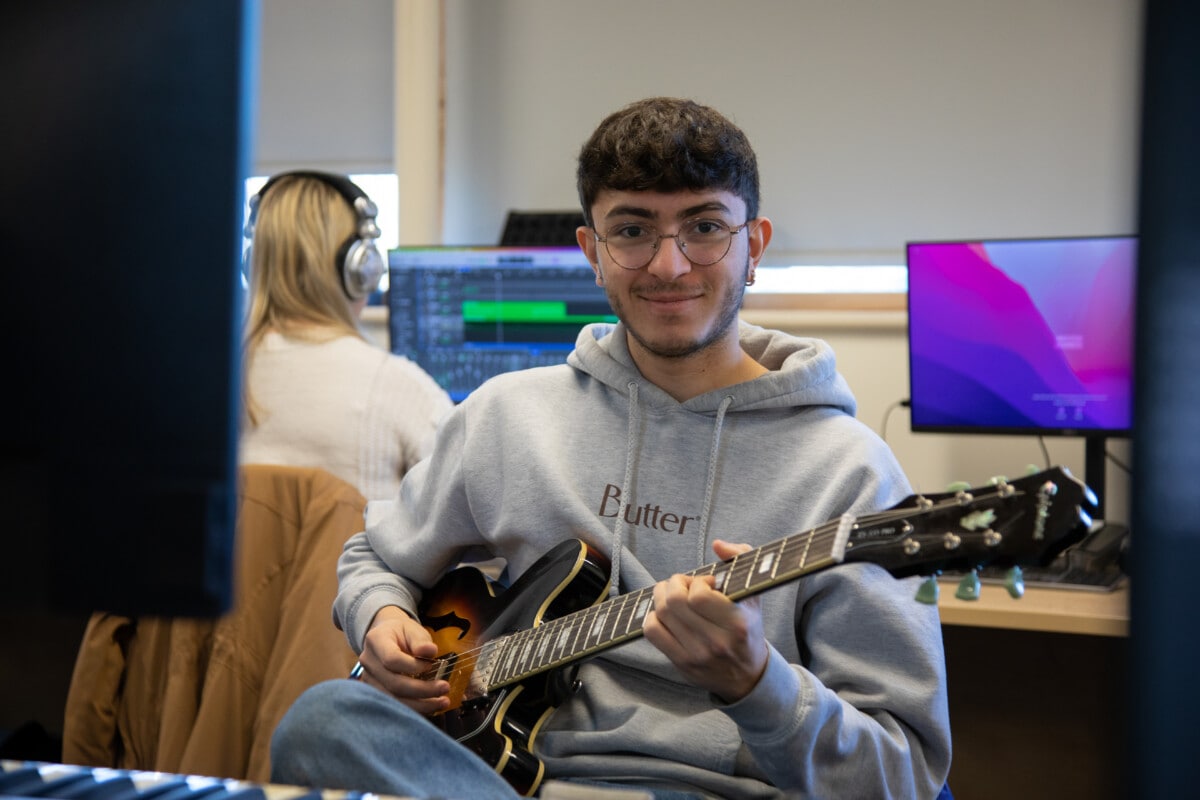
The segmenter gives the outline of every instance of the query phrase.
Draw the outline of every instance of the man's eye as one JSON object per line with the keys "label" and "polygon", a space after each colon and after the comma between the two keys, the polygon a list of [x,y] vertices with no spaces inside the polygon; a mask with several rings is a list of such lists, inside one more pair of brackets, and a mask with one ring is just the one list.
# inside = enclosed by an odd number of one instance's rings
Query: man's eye
{"label": "man's eye", "polygon": [[713,220],[697,220],[690,225],[691,232],[703,236],[707,236],[721,233],[726,227],[723,223]]}
{"label": "man's eye", "polygon": [[630,241],[644,240],[653,236],[653,230],[644,226],[637,224],[628,224],[618,226],[611,231],[608,238],[612,238]]}

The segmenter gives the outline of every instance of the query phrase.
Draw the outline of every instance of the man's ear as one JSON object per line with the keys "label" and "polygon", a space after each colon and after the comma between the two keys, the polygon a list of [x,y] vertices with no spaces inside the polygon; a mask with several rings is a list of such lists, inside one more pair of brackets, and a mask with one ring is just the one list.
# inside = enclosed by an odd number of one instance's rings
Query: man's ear
{"label": "man's ear", "polygon": [[751,223],[748,233],[750,265],[755,268],[761,261],[772,237],[773,227],[769,218],[760,217]]}
{"label": "man's ear", "polygon": [[592,232],[592,229],[586,226],[581,226],[576,229],[577,241],[581,249],[584,253],[596,276],[596,282],[598,286],[604,286],[603,276],[598,263],[597,244],[595,237]]}

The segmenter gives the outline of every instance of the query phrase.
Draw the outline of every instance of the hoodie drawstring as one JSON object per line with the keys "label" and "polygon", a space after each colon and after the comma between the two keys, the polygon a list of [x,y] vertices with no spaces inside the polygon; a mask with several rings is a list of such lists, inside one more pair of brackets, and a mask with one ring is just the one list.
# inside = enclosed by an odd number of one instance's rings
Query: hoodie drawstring
{"label": "hoodie drawstring", "polygon": [[709,457],[708,470],[699,530],[697,561],[698,565],[703,565],[711,561],[711,556],[707,548],[708,526],[714,489],[717,464],[717,458],[723,425],[727,410],[732,405],[734,398],[726,395],[722,400],[717,411]]}
{"label": "hoodie drawstring", "polygon": [[638,395],[638,385],[636,381],[629,381],[627,385],[630,393],[627,420],[627,440],[625,469],[616,523],[614,526],[611,550],[611,561],[609,595],[615,598],[619,593],[620,565],[625,519],[629,502],[629,494],[632,481],[634,455],[636,448],[638,430],[639,410],[637,401]]}
{"label": "hoodie drawstring", "polygon": [[[615,598],[619,593],[621,552],[624,536],[625,520],[631,491],[640,417],[638,402],[638,383],[631,380],[627,385],[629,392],[625,470],[621,490],[621,498],[613,531],[611,550],[611,561],[609,595]],[[727,411],[735,399],[731,396],[725,396],[722,400],[717,410],[709,456],[703,504],[699,525],[699,533],[697,543],[697,562],[701,567],[712,559],[707,550],[708,525],[715,486],[717,463],[723,425]]]}

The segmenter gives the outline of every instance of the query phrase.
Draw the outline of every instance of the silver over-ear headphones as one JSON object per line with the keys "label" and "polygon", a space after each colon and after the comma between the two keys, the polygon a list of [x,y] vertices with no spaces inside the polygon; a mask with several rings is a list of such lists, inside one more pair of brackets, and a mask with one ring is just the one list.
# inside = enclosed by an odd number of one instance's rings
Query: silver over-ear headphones
{"label": "silver over-ear headphones", "polygon": [[387,266],[376,244],[380,231],[376,223],[377,208],[364,191],[346,176],[318,171],[291,171],[275,175],[249,200],[250,214],[245,234],[247,238],[252,239],[258,208],[262,198],[276,182],[286,177],[306,177],[319,180],[337,191],[351,207],[356,217],[356,230],[339,249],[335,259],[335,268],[339,271],[344,292],[353,301],[365,298],[377,288]]}

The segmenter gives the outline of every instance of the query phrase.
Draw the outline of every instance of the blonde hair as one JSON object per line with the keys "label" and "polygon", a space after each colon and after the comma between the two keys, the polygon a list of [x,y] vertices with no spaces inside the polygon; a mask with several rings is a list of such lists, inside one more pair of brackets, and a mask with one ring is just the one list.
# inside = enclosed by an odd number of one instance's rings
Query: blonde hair
{"label": "blonde hair", "polygon": [[[247,368],[258,346],[270,331],[313,341],[325,341],[349,335],[365,340],[356,312],[343,287],[340,265],[336,263],[341,246],[356,232],[357,218],[340,192],[317,178],[298,175],[281,177],[262,195],[255,215],[251,248],[248,307],[246,320],[244,362]],[[251,424],[257,424],[259,413],[246,387],[245,406]]]}

